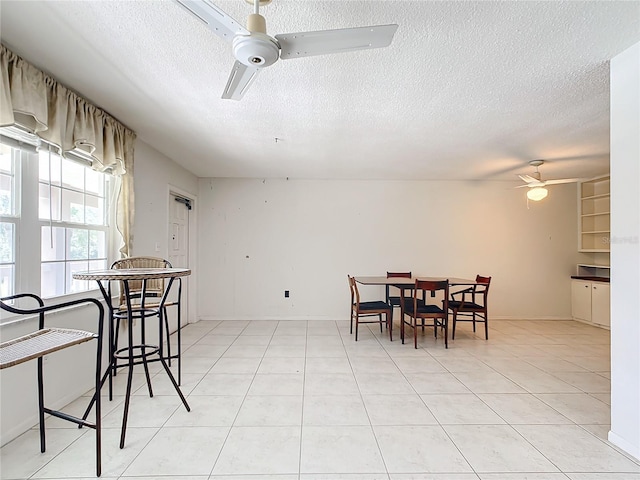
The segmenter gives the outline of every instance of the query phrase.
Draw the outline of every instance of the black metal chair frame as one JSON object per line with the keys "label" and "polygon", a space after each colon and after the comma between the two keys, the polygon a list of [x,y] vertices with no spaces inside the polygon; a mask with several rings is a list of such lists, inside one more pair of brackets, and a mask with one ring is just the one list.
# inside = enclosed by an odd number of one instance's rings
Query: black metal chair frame
{"label": "black metal chair frame", "polygon": [[[116,308],[109,308],[109,314],[113,331],[113,343],[115,351],[120,351],[118,347],[120,324],[120,319],[127,319],[126,308],[133,308],[135,318],[141,318],[141,331],[142,343],[144,343],[146,325],[144,320],[148,317],[157,315],[160,323],[164,322],[164,326],[166,334],[167,350],[165,357],[162,344],[162,336],[159,340],[160,354],[168,361],[168,365],[172,366],[172,359],[176,359],[178,364],[177,381],[181,386],[181,307],[182,279],[177,277],[177,301],[169,303],[164,302],[161,309],[159,300],[165,292],[155,291],[147,291],[147,283],[143,283],[140,289],[130,289],[131,299],[137,299],[141,301],[141,305],[131,305],[127,307],[123,286],[121,285],[120,305]],[[177,306],[177,353],[172,355],[171,351],[170,334],[167,310],[167,306]],[[156,261],[164,264],[164,268],[172,268],[172,264],[168,260],[152,257],[131,257],[115,261],[110,268],[118,268],[116,265],[134,262],[137,258]],[[117,375],[117,369],[123,365],[113,361],[113,376]],[[147,299],[155,299],[159,301],[152,305],[145,304]],[[107,291],[112,299],[112,287],[110,282]],[[169,291],[171,287],[167,286],[164,291]]]}
{"label": "black metal chair frame", "polygon": [[[4,343],[0,346],[1,350],[23,346],[27,349],[31,347],[30,353],[0,366],[0,368],[7,368],[37,358],[37,374],[40,440],[42,454],[46,451],[45,414],[53,416],[76,424],[80,427],[84,426],[94,429],[96,434],[96,474],[99,478],[101,474],[101,411],[100,392],[102,384],[101,375],[102,346],[104,326],[104,308],[98,300],[91,298],[75,300],[46,306],[42,299],[38,295],[26,293],[12,295],[0,299],[0,308],[6,311],[21,315],[38,315],[38,331]],[[45,406],[43,360],[44,355],[82,343],[92,339],[97,339],[95,386],[95,393],[91,403],[95,405],[95,419],[93,423],[86,421],[87,415],[79,418],[57,410],[50,409]],[[45,329],[45,314],[54,311],[83,304],[94,304],[98,310],[97,334],[77,330],[59,329],[51,327]],[[5,302],[18,300],[28,298],[38,302],[38,307],[27,309],[10,305]],[[47,344],[41,341],[47,335],[55,337]],[[73,336],[78,337],[74,341]]]}
{"label": "black metal chair frame", "polygon": [[[125,295],[126,308],[122,311],[118,308],[113,307],[111,300],[111,281],[107,281],[108,287],[104,286],[101,280],[97,282],[108,306],[110,319],[109,332],[110,364],[101,380],[102,386],[108,379],[109,385],[109,400],[112,400],[112,378],[117,368],[124,367],[128,368],[128,374],[124,405],[123,418],[121,429],[120,448],[124,448],[125,442],[134,366],[143,364],[149,396],[153,398],[153,392],[148,364],[155,361],[161,363],[186,410],[191,411],[189,404],[180,389],[178,383],[172,374],[167,364],[167,360],[163,353],[162,341],[163,337],[163,324],[162,311],[175,278],[170,278],[162,295],[157,308],[145,308],[145,291],[148,280],[142,280],[142,288],[141,305],[135,306],[131,303],[132,295],[129,285],[129,280],[121,280]],[[118,349],[114,342],[113,319],[128,321],[128,346]],[[159,346],[150,345],[146,344],[144,323],[146,318],[159,316],[158,329]],[[137,318],[142,322],[141,333],[141,345],[134,345],[132,322]],[[83,420],[87,418],[97,397],[94,395],[83,416]],[[149,359],[148,357],[156,355],[157,357]]]}

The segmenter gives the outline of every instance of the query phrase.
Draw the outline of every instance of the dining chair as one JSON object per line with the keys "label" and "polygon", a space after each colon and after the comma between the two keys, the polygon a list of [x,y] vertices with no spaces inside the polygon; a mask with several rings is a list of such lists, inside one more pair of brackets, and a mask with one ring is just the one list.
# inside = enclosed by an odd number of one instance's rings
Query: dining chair
{"label": "dining chair", "polygon": [[[355,278],[348,275],[351,297],[351,306],[350,333],[353,334],[353,327],[355,319],[355,341],[358,341],[358,327],[360,323],[379,323],[381,334],[383,324],[382,315],[385,314],[385,323],[389,331],[389,337],[392,342],[392,319],[393,307],[383,301],[373,301],[361,302],[360,297]],[[372,320],[364,321],[360,319],[363,317],[370,317],[377,316],[379,320]]]}
{"label": "dining chair", "polygon": [[[54,304],[46,305],[40,297],[34,294],[24,293],[0,298],[0,309],[21,316],[38,318],[38,328],[28,334],[0,344],[0,370],[18,365],[33,359],[37,359],[37,379],[40,449],[43,454],[46,450],[45,414],[74,423],[80,427],[85,426],[95,430],[96,466],[96,476],[101,476],[101,383],[102,340],[103,336],[104,308],[98,300],[92,298],[80,299]],[[45,406],[43,356],[96,339],[95,402],[95,422],[91,422]],[[93,303],[97,308],[97,333],[80,330],[49,326],[49,318],[56,319],[54,312]],[[59,375],[70,375],[71,372],[58,372]],[[21,391],[14,391],[15,395],[22,395]],[[45,326],[45,315],[47,319]]]}
{"label": "dining chair", "polygon": [[451,294],[451,299],[448,304],[453,313],[452,339],[455,339],[456,323],[461,321],[473,323],[473,332],[476,333],[476,323],[484,323],[485,331],[485,339],[488,340],[488,316],[487,305],[488,295],[491,277],[485,277],[478,275],[476,277],[476,284],[472,286]]}
{"label": "dining chair", "polygon": [[[394,307],[402,307],[401,302],[400,290],[396,287],[386,284],[386,302],[390,305]],[[412,272],[391,272],[387,271],[387,278],[412,278]],[[410,289],[413,290],[413,288]]]}
{"label": "dining chair", "polygon": [[[170,334],[167,307],[173,306],[177,307],[177,314],[178,334],[181,327],[181,278],[177,278],[178,286],[177,298],[165,302],[162,309],[159,309],[159,302],[165,291],[164,278],[146,280],[144,284],[142,280],[129,280],[130,298],[137,300],[132,306],[132,310],[141,310],[143,297],[144,297],[144,309],[157,309],[157,315],[164,326],[167,348],[166,358],[170,367],[172,358],[178,358],[178,384],[181,384],[181,348],[179,338],[177,347],[178,351],[176,355],[172,355],[171,351]],[[171,262],[162,258],[145,256],[136,256],[115,261],[110,268],[115,269],[154,268],[172,268]],[[122,314],[128,310],[124,290],[121,285],[119,299],[118,312]],[[114,349],[117,349],[120,318],[117,318],[115,323],[114,342]],[[143,322],[141,330],[143,336],[145,331]],[[159,343],[163,344],[163,339],[159,339]]]}
{"label": "dining chair", "polygon": [[[418,322],[420,320],[424,331],[425,324],[425,320],[430,319],[434,322],[429,326],[433,326],[434,330],[434,337],[437,338],[437,332],[438,328],[443,328],[445,348],[448,348],[448,309],[449,285],[448,280],[438,281],[421,280],[417,279],[415,284],[411,301],[405,302],[403,316],[401,326],[401,337],[402,343],[404,343],[405,333],[405,325],[412,327],[414,332],[414,346],[417,350]],[[442,305],[441,307],[436,304],[429,304],[418,297],[420,291],[430,293],[432,297],[439,297],[438,292],[442,291]],[[405,320],[408,315],[409,321]]]}

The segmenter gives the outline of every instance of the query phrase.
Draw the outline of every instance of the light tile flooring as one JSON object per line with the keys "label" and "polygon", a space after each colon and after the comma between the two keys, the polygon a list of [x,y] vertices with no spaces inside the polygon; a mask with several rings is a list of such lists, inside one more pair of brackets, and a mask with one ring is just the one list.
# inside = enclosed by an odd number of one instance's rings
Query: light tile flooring
{"label": "light tile flooring", "polygon": [[[153,371],[154,398],[149,399],[140,369],[134,374],[136,391],[132,401],[126,447],[118,449],[125,375],[117,375],[117,399],[104,403],[103,479],[253,480],[392,480],[623,480],[640,479],[640,464],[606,442],[610,418],[609,331],[570,321],[493,321],[488,342],[472,333],[470,324],[460,324],[457,337],[446,351],[428,327],[417,351],[410,342],[402,346],[397,330],[392,343],[373,326],[362,326],[358,343],[350,336],[348,322],[294,321],[203,321],[183,328],[184,354],[182,388],[193,410],[186,412],[157,363]],[[40,455],[36,428],[1,448],[1,479],[36,478],[60,479],[94,478],[94,433],[51,418],[48,422],[48,452]],[[67,408],[77,413],[89,397],[83,397]]]}

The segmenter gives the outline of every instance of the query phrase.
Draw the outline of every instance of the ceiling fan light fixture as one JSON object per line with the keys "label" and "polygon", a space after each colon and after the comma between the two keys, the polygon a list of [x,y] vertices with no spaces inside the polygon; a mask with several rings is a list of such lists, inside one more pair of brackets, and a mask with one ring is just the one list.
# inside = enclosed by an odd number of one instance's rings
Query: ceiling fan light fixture
{"label": "ceiling fan light fixture", "polygon": [[533,201],[539,201],[547,197],[548,193],[547,189],[543,187],[537,187],[533,188],[530,188],[527,193],[527,198]]}

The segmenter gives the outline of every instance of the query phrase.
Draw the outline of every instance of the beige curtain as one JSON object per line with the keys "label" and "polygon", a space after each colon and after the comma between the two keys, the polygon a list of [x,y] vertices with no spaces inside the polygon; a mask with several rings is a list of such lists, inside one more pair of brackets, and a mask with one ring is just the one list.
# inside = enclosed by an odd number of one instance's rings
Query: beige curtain
{"label": "beige curtain", "polygon": [[132,230],[134,210],[133,171],[135,133],[102,110],[93,105],[7,49],[4,45],[0,45],[1,90],[0,95],[0,127],[16,126],[36,135],[45,141],[58,147],[63,155],[70,153],[91,159],[93,169],[122,177],[117,207],[116,222],[124,244],[120,251],[125,257],[130,255],[132,244]]}

